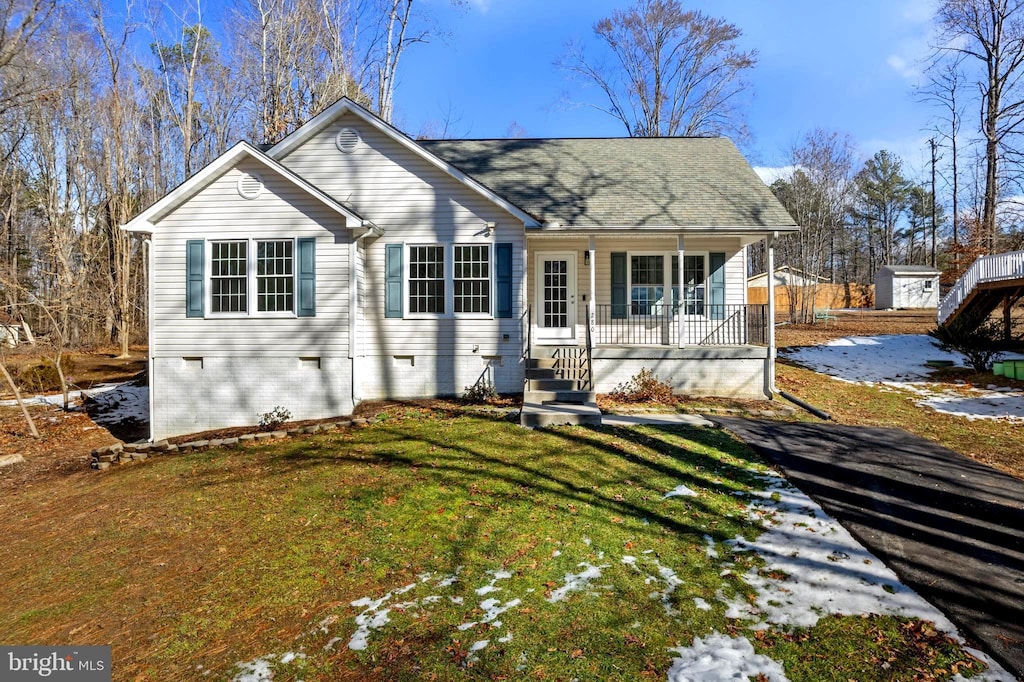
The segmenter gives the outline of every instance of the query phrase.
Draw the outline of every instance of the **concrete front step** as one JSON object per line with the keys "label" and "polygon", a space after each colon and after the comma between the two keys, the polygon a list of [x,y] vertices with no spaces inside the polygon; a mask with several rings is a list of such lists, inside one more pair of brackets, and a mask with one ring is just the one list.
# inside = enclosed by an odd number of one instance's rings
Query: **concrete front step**
{"label": "concrete front step", "polygon": [[603,416],[595,403],[576,404],[550,403],[541,404],[524,401],[520,418],[521,425],[530,428],[561,425],[601,425]]}
{"label": "concrete front step", "polygon": [[571,390],[529,390],[524,392],[523,403],[533,403],[537,404],[552,403],[596,403],[596,393],[591,391]]}
{"label": "concrete front step", "polygon": [[526,368],[525,373],[527,379],[536,380],[542,380],[559,379],[558,374],[556,369],[552,368]]}
{"label": "concrete front step", "polygon": [[578,389],[577,381],[570,379],[556,379],[552,378],[532,379],[527,380],[525,389],[528,391],[574,391]]}
{"label": "concrete front step", "polygon": [[531,358],[527,360],[527,369],[551,369],[555,368],[559,361],[554,358]]}

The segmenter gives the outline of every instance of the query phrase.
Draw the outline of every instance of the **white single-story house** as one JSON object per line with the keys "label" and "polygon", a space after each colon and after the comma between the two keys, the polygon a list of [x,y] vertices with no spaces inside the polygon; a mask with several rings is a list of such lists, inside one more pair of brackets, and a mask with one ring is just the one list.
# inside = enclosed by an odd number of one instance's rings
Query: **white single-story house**
{"label": "white single-story house", "polygon": [[[786,265],[782,265],[774,270],[773,278],[776,286],[811,286],[815,284],[823,284],[829,281],[827,277],[807,273],[801,270]],[[767,288],[768,273],[764,272],[748,278],[747,288]]]}
{"label": "white single-story house", "polygon": [[897,265],[885,265],[878,270],[875,277],[875,309],[914,309],[937,308],[939,301],[939,281],[940,271],[927,266]]}
{"label": "white single-story house", "polygon": [[300,420],[348,414],[361,400],[456,395],[483,379],[505,394],[522,392],[529,358],[544,355],[596,391],[607,391],[648,367],[680,393],[765,398],[773,386],[774,340],[771,305],[747,305],[746,247],[764,240],[771,260],[776,236],[799,229],[733,144],[725,138],[414,140],[345,98],[266,151],[241,141],[123,227],[146,238],[150,261],[149,341],[152,439],[255,422],[278,405]]}

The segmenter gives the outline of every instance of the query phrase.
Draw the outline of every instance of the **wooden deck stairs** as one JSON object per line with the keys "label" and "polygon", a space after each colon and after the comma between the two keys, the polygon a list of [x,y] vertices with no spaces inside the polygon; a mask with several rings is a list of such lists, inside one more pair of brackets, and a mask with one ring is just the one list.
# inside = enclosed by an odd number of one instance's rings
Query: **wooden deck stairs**
{"label": "wooden deck stairs", "polygon": [[1024,296],[1024,250],[979,257],[968,269],[941,301],[938,310],[938,324],[972,330],[982,323],[998,306],[1002,305],[1004,318],[1008,327],[1011,308]]}

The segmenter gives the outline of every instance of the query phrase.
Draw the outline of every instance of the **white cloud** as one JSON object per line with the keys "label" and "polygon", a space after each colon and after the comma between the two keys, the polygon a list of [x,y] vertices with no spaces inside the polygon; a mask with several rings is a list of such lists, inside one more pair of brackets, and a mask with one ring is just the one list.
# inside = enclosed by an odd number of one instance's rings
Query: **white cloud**
{"label": "white cloud", "polygon": [[795,165],[787,165],[778,167],[756,166],[753,169],[766,185],[770,185],[777,180],[790,178],[796,169]]}
{"label": "white cloud", "polygon": [[885,59],[887,63],[900,77],[910,80],[918,79],[922,73],[917,62],[910,62],[903,56],[896,54],[892,54]]}

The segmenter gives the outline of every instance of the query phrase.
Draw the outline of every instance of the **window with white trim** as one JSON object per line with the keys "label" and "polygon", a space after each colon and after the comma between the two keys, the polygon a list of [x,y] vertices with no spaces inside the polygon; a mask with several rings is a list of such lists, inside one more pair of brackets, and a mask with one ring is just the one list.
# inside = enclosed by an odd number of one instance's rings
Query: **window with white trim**
{"label": "window with white trim", "polygon": [[257,255],[256,259],[257,307],[258,312],[289,312],[294,310],[294,244],[291,239],[284,240],[256,241]]}
{"label": "window with white trim", "polygon": [[444,314],[446,310],[445,301],[445,247],[438,245],[414,245],[409,247],[408,269],[409,311],[414,314]]}
{"label": "window with white trim", "polygon": [[[273,239],[269,240],[230,240],[209,242],[210,248],[210,311],[214,314],[295,313],[295,239]],[[255,290],[255,296],[248,295]],[[255,298],[255,310],[252,302]]]}
{"label": "window with white trim", "polygon": [[248,284],[247,260],[248,244],[247,240],[211,242],[211,311],[215,313],[238,312],[248,312],[248,300],[247,296]]}
{"label": "window with white trim", "polygon": [[453,286],[454,302],[453,309],[455,313],[491,314],[491,286],[490,245],[455,245],[453,256]]}
{"label": "window with white trim", "polygon": [[683,269],[684,287],[684,298],[683,302],[684,314],[700,316],[705,314],[706,286],[705,255],[684,255]]}
{"label": "window with white trim", "polygon": [[644,315],[659,314],[661,305],[664,301],[664,255],[632,255],[630,259],[631,302],[630,311],[631,315]]}

